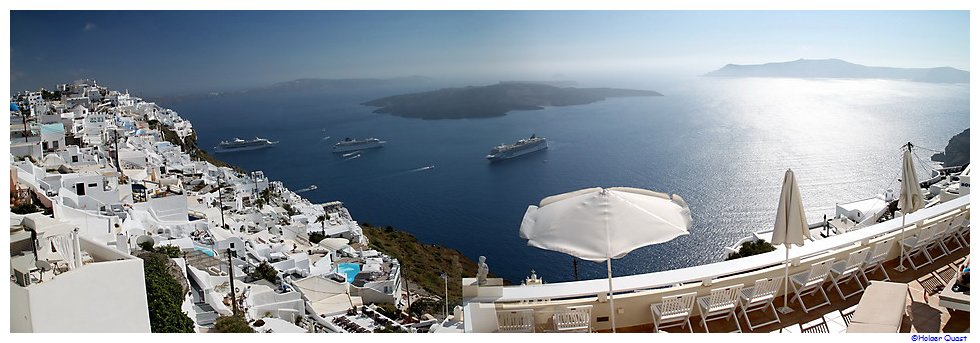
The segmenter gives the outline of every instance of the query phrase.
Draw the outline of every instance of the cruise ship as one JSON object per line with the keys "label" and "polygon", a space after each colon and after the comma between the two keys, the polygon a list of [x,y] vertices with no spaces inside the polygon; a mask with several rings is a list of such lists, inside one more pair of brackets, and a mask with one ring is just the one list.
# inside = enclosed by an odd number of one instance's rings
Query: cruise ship
{"label": "cruise ship", "polygon": [[226,152],[239,151],[254,150],[269,147],[278,144],[278,141],[270,141],[267,139],[257,137],[248,141],[238,138],[236,138],[231,141],[223,141],[219,143],[219,146],[215,147],[215,152]]}
{"label": "cruise ship", "polygon": [[369,138],[361,140],[357,140],[349,138],[345,138],[344,140],[335,144],[332,151],[336,153],[345,152],[381,147],[387,142],[383,141],[376,138]]}
{"label": "cruise ship", "polygon": [[497,146],[492,149],[486,157],[490,162],[503,160],[524,155],[530,153],[548,148],[547,140],[544,138],[537,137],[533,134],[531,137],[518,140],[514,145],[502,144]]}

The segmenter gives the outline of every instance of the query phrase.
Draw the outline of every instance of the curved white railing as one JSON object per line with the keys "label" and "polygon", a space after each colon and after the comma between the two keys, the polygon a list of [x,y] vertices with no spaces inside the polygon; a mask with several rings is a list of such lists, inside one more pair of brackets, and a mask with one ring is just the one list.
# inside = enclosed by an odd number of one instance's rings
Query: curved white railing
{"label": "curved white railing", "polygon": [[[613,288],[615,293],[622,293],[653,289],[694,282],[710,284],[711,280],[736,274],[784,264],[785,254],[782,250],[774,252],[746,257],[738,259],[679,269],[636,275],[617,277],[613,279]],[[565,299],[583,297],[592,297],[608,292],[609,285],[605,279],[556,283],[531,286],[514,286],[502,287],[502,293],[498,296],[483,296],[467,299],[471,302],[517,302],[541,299]],[[790,259],[798,261],[805,258],[822,254],[857,243],[867,244],[872,238],[891,233],[898,233],[901,228],[902,217],[881,223],[809,243],[803,246],[790,249]],[[965,208],[970,202],[968,195],[927,209],[911,213],[905,217],[907,230],[917,223]],[[892,255],[897,255],[897,249],[893,249]]]}

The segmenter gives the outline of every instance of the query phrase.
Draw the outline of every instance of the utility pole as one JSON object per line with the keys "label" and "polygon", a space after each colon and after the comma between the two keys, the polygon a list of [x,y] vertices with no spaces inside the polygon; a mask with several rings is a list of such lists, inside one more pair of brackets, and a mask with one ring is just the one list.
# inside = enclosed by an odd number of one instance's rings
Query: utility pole
{"label": "utility pole", "polygon": [[229,268],[229,272],[230,289],[233,308],[233,315],[238,315],[238,311],[239,313],[237,302],[234,284],[234,277],[232,261],[232,251],[230,247],[227,250],[228,262]]}
{"label": "utility pole", "polygon": [[113,130],[114,139],[116,167],[118,172],[122,173],[121,168],[119,157],[118,139],[118,132],[117,130]]}
{"label": "utility pole", "polygon": [[219,195],[218,204],[221,215],[221,228],[224,229],[225,227],[225,221],[223,211],[223,199],[222,195],[223,183],[223,178],[219,175],[218,185],[219,189],[218,191]]}
{"label": "utility pole", "polygon": [[407,301],[408,307],[406,308],[406,312],[408,315],[408,320],[410,323],[412,318],[411,309],[411,298],[410,281],[407,276],[407,264],[402,268],[405,269],[405,273],[402,273],[402,277],[405,281],[406,290],[407,296]]}
{"label": "utility pole", "polygon": [[445,287],[444,309],[444,319],[449,317],[448,316],[448,302],[449,298],[448,289],[448,278],[447,274],[444,272],[440,274],[440,278],[444,279]]}

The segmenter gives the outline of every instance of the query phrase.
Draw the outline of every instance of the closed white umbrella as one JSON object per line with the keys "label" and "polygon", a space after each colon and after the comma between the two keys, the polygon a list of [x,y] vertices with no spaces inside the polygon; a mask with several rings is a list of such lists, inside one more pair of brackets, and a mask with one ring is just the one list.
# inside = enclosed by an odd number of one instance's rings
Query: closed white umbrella
{"label": "closed white umbrella", "polygon": [[521,237],[528,240],[528,245],[544,249],[562,252],[583,259],[597,262],[606,261],[609,286],[611,325],[614,333],[616,329],[611,267],[611,259],[620,258],[640,247],[669,241],[679,236],[687,234],[692,222],[688,206],[680,196],[627,187],[590,188],[549,197],[542,200],[539,206],[529,206],[522,222],[520,233]]}
{"label": "closed white umbrella", "polygon": [[903,263],[904,247],[901,241],[904,241],[905,217],[908,214],[920,209],[924,206],[924,199],[920,188],[911,154],[912,142],[907,143],[903,154],[901,188],[898,205],[902,212],[901,238],[899,242],[901,252],[899,258],[900,262],[899,266],[895,268],[897,271],[902,272],[906,270]]}
{"label": "closed white umbrella", "polygon": [[789,250],[794,244],[802,247],[806,239],[810,239],[810,234],[798,185],[794,174],[790,168],[785,173],[777,211],[772,240],[772,245],[784,244],[786,257],[784,269],[784,304],[779,310],[783,313],[793,312],[788,306],[788,284]]}

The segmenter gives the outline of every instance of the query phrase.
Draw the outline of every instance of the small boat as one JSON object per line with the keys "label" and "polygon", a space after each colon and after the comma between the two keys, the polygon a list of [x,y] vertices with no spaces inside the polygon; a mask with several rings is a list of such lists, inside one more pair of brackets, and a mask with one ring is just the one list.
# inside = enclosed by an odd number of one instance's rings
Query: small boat
{"label": "small boat", "polygon": [[341,156],[345,158],[360,154],[362,152],[359,150],[344,154]]}
{"label": "small boat", "polygon": [[352,156],[346,158],[346,160],[351,160],[356,158],[361,157],[361,154],[357,153],[359,154],[356,154]]}

